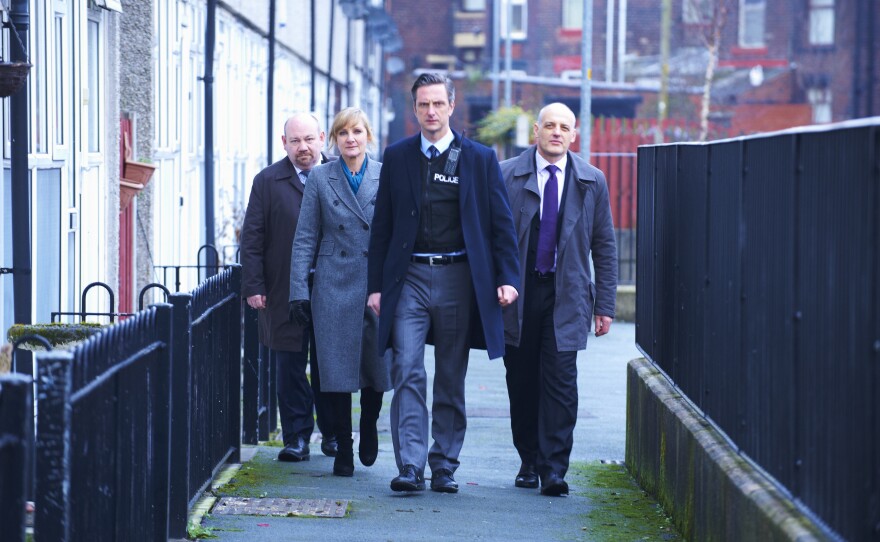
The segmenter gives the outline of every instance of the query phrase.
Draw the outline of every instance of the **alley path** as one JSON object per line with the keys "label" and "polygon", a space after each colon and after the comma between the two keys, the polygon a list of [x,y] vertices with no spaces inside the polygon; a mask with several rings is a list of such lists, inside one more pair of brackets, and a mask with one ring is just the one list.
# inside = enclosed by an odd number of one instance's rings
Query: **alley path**
{"label": "alley path", "polygon": [[[332,477],[332,459],[322,455],[318,445],[313,443],[311,460],[303,463],[280,463],[274,460],[278,447],[256,446],[254,455],[234,476],[231,484],[218,489],[219,495],[305,499],[350,500],[349,514],[342,519],[320,518],[208,515],[203,522],[219,539],[232,541],[333,540],[401,541],[416,540],[595,540],[587,514],[593,505],[585,479],[571,472],[567,478],[572,490],[569,497],[551,498],[540,496],[538,490],[517,489],[512,484],[520,462],[511,442],[503,361],[488,361],[483,351],[472,351],[467,381],[468,430],[456,478],[461,488],[459,494],[443,494],[427,491],[415,494],[394,494],[388,485],[396,473],[388,424],[390,394],[386,394],[380,426],[380,455],[375,465],[367,469],[357,462],[354,478]],[[598,339],[591,336],[587,352],[578,356],[580,403],[572,462],[592,462],[600,460],[624,460],[626,363],[639,355],[634,343],[635,325],[616,321],[610,334]],[[429,373],[434,360],[429,357]]]}

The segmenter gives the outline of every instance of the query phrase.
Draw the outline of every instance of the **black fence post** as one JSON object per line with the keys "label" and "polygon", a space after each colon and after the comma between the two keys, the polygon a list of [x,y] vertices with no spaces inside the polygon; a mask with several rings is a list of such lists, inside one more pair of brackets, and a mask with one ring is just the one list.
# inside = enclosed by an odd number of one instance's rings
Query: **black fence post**
{"label": "black fence post", "polygon": [[[155,467],[158,479],[156,487],[158,496],[154,504],[157,508],[157,512],[154,517],[154,533],[158,534],[163,533],[166,540],[169,536],[170,516],[171,455],[172,451],[171,428],[171,418],[173,406],[172,383],[172,357],[171,350],[173,337],[172,324],[172,306],[168,304],[156,304],[155,324],[158,330],[157,339],[166,346],[160,350],[159,370],[157,372],[157,394],[160,399],[154,407],[154,416],[166,423],[157,423],[157,441],[162,443],[161,448],[157,445],[164,453],[158,455],[153,459],[158,463]],[[166,397],[167,401],[163,404],[161,399]]]}
{"label": "black fence post", "polygon": [[169,535],[173,538],[185,538],[189,506],[190,424],[190,410],[191,371],[190,362],[191,302],[192,296],[187,293],[175,293],[168,296],[172,309],[171,322],[172,335],[170,351],[171,355],[171,446],[169,508]]}
{"label": "black fence post", "polygon": [[25,538],[25,506],[27,498],[28,465],[32,456],[33,383],[31,377],[15,374],[0,376],[0,525],[3,525],[4,535],[11,542],[23,542]]}
{"label": "black fence post", "polygon": [[266,378],[264,386],[266,400],[265,404],[268,406],[267,419],[268,425],[265,437],[261,436],[261,440],[268,440],[268,434],[275,431],[278,426],[277,382],[276,368],[275,363],[275,356],[271,349],[261,343],[260,350]]}
{"label": "black fence post", "polygon": [[246,444],[258,444],[258,420],[260,416],[259,388],[260,378],[259,340],[257,330],[257,310],[252,308],[242,299],[244,307],[243,383],[243,401],[242,442]]}
{"label": "black fence post", "polygon": [[70,352],[52,351],[38,356],[38,383],[39,395],[38,428],[36,451],[36,476],[34,538],[37,542],[49,541],[65,542],[70,539],[70,503],[68,494],[70,483],[70,436],[72,376],[73,356]]}
{"label": "black fence post", "polygon": [[241,290],[242,270],[241,265],[231,264],[230,290],[236,295],[227,303],[229,314],[226,322],[227,328],[227,335],[229,342],[229,354],[230,360],[229,365],[230,399],[229,403],[232,408],[229,413],[229,435],[235,439],[235,448],[229,460],[236,463],[240,462],[242,425],[241,406],[242,393],[241,389],[242,361],[242,337],[241,322],[242,316],[240,299],[237,295]]}

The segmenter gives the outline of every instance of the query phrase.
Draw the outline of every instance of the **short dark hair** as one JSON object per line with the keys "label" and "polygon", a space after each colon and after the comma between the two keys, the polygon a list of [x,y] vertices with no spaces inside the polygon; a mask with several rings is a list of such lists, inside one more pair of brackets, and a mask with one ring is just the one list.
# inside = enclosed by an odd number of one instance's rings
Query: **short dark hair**
{"label": "short dark hair", "polygon": [[417,78],[412,87],[411,92],[413,103],[415,103],[417,90],[422,87],[432,85],[441,84],[445,86],[450,104],[454,103],[455,99],[455,88],[451,79],[444,74],[438,73],[423,73]]}

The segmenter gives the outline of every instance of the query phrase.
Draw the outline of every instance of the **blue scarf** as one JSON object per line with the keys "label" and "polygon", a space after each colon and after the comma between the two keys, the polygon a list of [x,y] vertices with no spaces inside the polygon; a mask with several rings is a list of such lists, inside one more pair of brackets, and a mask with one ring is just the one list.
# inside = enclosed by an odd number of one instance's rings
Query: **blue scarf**
{"label": "blue scarf", "polygon": [[366,156],[358,173],[352,174],[343,160],[342,167],[343,171],[354,194],[356,195],[363,178],[368,160]]}

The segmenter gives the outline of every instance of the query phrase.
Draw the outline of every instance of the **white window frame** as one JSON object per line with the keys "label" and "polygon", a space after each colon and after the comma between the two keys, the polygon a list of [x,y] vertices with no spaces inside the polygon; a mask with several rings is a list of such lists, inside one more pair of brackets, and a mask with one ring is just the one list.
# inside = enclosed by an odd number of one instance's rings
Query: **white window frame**
{"label": "white window frame", "polygon": [[809,0],[809,14],[808,37],[810,45],[821,46],[833,45],[835,42],[835,12],[836,4],[835,0]]}
{"label": "white window frame", "polygon": [[562,29],[581,30],[583,25],[583,0],[563,0],[562,13]]}
{"label": "white window frame", "polygon": [[685,24],[706,24],[710,21],[712,13],[712,4],[711,0],[682,0],[682,19]]}
{"label": "white window frame", "polygon": [[[765,46],[766,18],[766,0],[740,0],[739,9],[739,17],[738,36],[740,48],[761,48]],[[750,24],[758,24],[760,28],[753,32],[748,32]]]}
{"label": "white window frame", "polygon": [[506,39],[508,34],[508,5],[510,5],[514,11],[519,10],[519,17],[513,20],[519,23],[519,28],[514,27],[510,33],[511,40],[521,41],[526,39],[528,34],[528,0],[502,0],[501,13],[500,30],[502,39]]}
{"label": "white window frame", "polygon": [[461,6],[463,11],[472,12],[478,12],[486,10],[486,0],[462,0]]}

